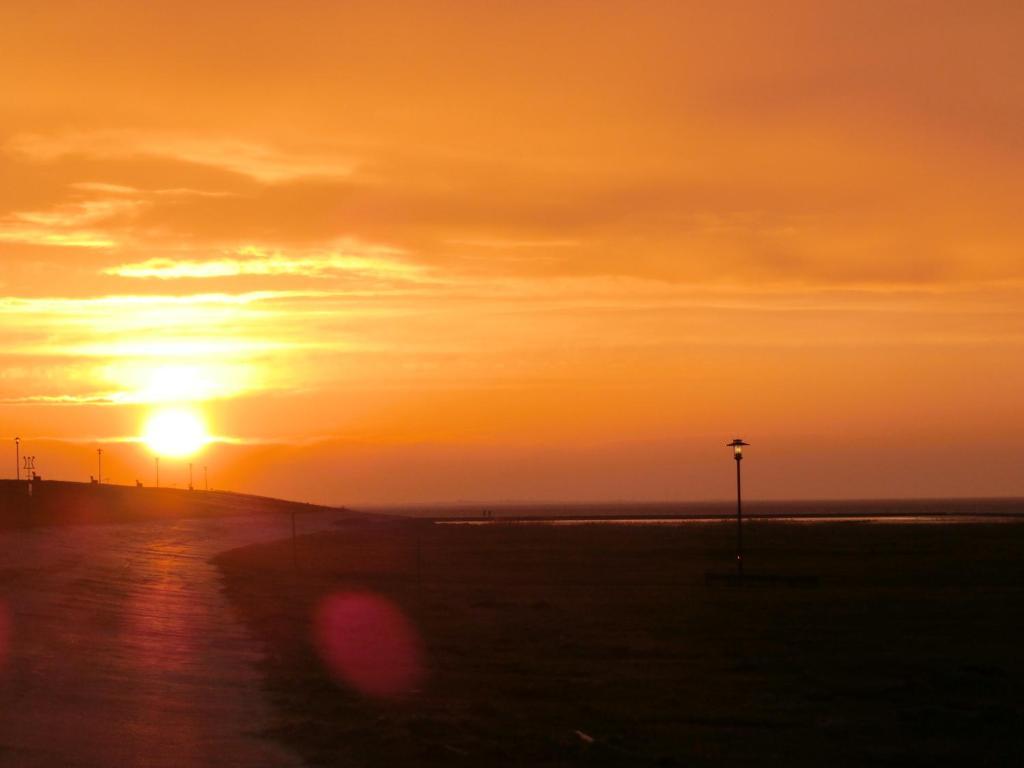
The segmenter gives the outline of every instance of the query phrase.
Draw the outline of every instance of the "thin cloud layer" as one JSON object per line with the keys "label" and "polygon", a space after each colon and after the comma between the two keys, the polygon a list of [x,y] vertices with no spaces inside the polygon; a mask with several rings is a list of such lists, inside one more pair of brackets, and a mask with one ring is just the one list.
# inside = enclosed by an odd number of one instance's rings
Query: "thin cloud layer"
{"label": "thin cloud layer", "polygon": [[65,158],[82,156],[104,161],[150,157],[174,160],[179,162],[222,169],[264,183],[280,182],[297,178],[321,176],[347,176],[352,172],[353,164],[334,155],[283,151],[269,145],[240,141],[236,139],[121,130],[85,133],[37,134],[18,134],[8,139],[5,148],[9,153],[33,161],[54,162]]}
{"label": "thin cloud layer", "polygon": [[420,265],[400,262],[395,257],[401,255],[401,251],[381,246],[369,247],[350,243],[343,251],[294,256],[250,246],[239,249],[236,256],[202,260],[157,257],[138,263],[119,265],[104,269],[105,274],[129,278],[154,278],[163,280],[217,278],[248,276],[269,277],[290,276],[324,278],[341,273],[348,273],[372,278],[379,277],[401,280],[415,280],[425,272]]}

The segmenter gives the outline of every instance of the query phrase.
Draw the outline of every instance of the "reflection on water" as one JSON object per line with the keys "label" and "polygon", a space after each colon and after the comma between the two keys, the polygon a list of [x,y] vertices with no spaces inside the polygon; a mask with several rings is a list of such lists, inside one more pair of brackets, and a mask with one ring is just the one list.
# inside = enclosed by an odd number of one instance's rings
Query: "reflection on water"
{"label": "reflection on water", "polygon": [[[691,502],[525,503],[430,505],[402,507],[379,507],[372,511],[435,521],[482,522],[546,524],[556,520],[571,525],[589,524],[594,521],[616,525],[677,525],[695,522],[714,522],[725,518],[735,521],[735,499],[728,501]],[[1015,518],[1024,520],[1024,498],[1000,498],[920,499],[791,501],[752,500],[744,502],[744,519],[789,522],[815,521],[834,522],[845,520],[860,522],[913,522],[936,523],[983,521],[1008,522]]]}
{"label": "reflection on water", "polygon": [[[753,524],[800,524],[839,523],[897,524],[959,524],[1024,523],[1024,517],[1009,515],[898,515],[852,516],[797,516],[745,517],[743,522]],[[451,519],[434,521],[438,525],[486,526],[492,525],[507,526],[539,526],[552,527],[597,525],[606,526],[678,526],[697,524],[736,524],[736,517],[688,517],[626,518],[595,517],[591,518],[528,519],[524,518],[508,519],[495,518],[481,519]]]}

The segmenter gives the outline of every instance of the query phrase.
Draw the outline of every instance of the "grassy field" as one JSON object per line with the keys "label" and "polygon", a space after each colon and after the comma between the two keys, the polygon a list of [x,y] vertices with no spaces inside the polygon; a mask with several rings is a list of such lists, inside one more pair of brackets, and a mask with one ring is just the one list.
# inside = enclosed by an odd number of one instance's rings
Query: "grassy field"
{"label": "grassy field", "polygon": [[[754,522],[747,529],[749,571],[818,576],[817,588],[704,586],[705,571],[732,567],[733,528],[727,523],[694,523],[678,526],[441,526],[418,523],[349,524],[333,532],[288,541],[239,549],[219,556],[226,592],[266,646],[265,681],[278,717],[268,736],[286,742],[314,765],[933,765],[939,762],[980,765],[1019,765],[1024,755],[1023,663],[1020,652],[1024,626],[1024,523],[910,524]],[[316,645],[313,617],[325,597],[353,592],[380,595],[397,608],[421,638],[425,674],[414,690],[393,698],[368,697],[329,674]]]}

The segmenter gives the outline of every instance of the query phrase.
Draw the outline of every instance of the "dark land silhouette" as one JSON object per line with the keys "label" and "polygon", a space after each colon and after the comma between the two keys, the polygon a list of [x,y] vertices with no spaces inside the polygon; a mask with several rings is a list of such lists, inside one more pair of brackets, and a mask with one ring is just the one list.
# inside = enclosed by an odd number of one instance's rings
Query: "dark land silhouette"
{"label": "dark land silhouette", "polygon": [[0,579],[0,764],[286,765],[850,765],[1018,764],[1024,754],[1023,661],[1018,648],[1024,625],[1024,504],[1019,500],[750,503],[744,532],[748,573],[814,576],[814,580],[707,585],[706,574],[734,567],[734,528],[730,504],[440,507],[351,511],[229,493],[52,482],[35,483],[29,500],[25,483],[0,482],[0,534],[6,555]]}
{"label": "dark land silhouette", "polygon": [[[949,517],[891,521],[750,521],[746,566],[752,571],[816,575],[815,588],[756,585],[707,587],[706,571],[733,566],[733,526],[727,521],[679,524],[492,524],[434,525],[420,521],[341,526],[338,530],[298,538],[296,570],[288,541],[243,548],[217,557],[231,599],[269,650],[260,666],[277,716],[265,734],[293,747],[312,765],[933,765],[937,764],[1014,765],[1024,757],[1024,710],[1019,695],[1024,678],[1019,642],[1024,625],[1024,521],[1013,517]],[[326,600],[352,594],[388,600],[420,635],[422,669],[402,695],[380,698],[328,670],[316,619]]]}
{"label": "dark land silhouette", "polygon": [[230,515],[277,514],[305,513],[330,509],[322,506],[225,491],[208,491],[82,483],[50,480],[34,481],[0,480],[0,528],[19,528],[45,525],[110,523]]}

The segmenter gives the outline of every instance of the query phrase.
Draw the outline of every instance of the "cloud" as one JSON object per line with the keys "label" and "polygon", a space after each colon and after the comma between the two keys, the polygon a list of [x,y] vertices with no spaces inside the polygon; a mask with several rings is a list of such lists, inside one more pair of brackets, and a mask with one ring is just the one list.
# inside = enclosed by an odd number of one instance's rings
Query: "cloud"
{"label": "cloud", "polygon": [[127,188],[113,188],[109,185],[88,185],[73,185],[77,192],[103,193],[105,197],[60,202],[45,210],[13,211],[0,218],[0,242],[79,248],[112,248],[118,244],[119,236],[113,233],[109,225],[118,220],[129,218],[144,204],[142,200],[123,197],[135,191]]}
{"label": "cloud", "polygon": [[197,305],[212,307],[224,305],[231,306],[242,306],[262,302],[279,301],[330,296],[332,292],[291,290],[268,290],[237,293],[209,293],[174,295],[143,295],[121,294],[84,298],[51,297],[27,298],[12,296],[0,297],[0,314],[81,315],[102,316],[118,308],[137,308],[143,310],[156,307],[185,308]]}
{"label": "cloud", "polygon": [[71,156],[85,156],[102,160],[147,156],[171,158],[184,162],[219,168],[265,183],[273,183],[304,177],[344,177],[352,173],[356,163],[335,153],[320,153],[281,149],[267,144],[206,136],[199,137],[170,133],[116,130],[85,133],[41,134],[20,134],[9,139],[5,147],[7,152],[37,161],[50,162]]}
{"label": "cloud", "polygon": [[500,250],[507,249],[564,248],[574,248],[582,245],[581,241],[572,239],[551,239],[529,240],[501,239],[451,239],[446,241],[451,244],[468,246],[477,248],[494,249]]}
{"label": "cloud", "polygon": [[179,400],[193,402],[226,399],[283,388],[296,389],[313,376],[309,371],[313,361],[328,356],[337,359],[370,351],[373,343],[339,327],[360,311],[343,303],[350,294],[328,291],[276,291],[171,295],[112,295],[88,298],[0,296],[0,328],[19,330],[0,353],[7,363],[0,378],[0,400],[11,404],[128,405]]}
{"label": "cloud", "polygon": [[5,346],[5,353],[46,357],[161,358],[235,359],[280,352],[301,346],[305,342],[290,337],[290,324],[281,320],[292,312],[294,302],[322,297],[324,293],[304,291],[264,291],[235,294],[139,295],[117,295],[89,298],[45,297],[0,297],[0,325],[21,328],[18,341]]}
{"label": "cloud", "polygon": [[116,394],[98,394],[76,395],[67,394],[57,395],[36,395],[21,397],[0,398],[0,404],[11,405],[108,405],[120,404],[117,398]]}
{"label": "cloud", "polygon": [[234,255],[211,259],[186,259],[157,257],[141,262],[117,265],[103,269],[105,274],[127,278],[153,278],[162,280],[216,278],[248,276],[269,277],[292,276],[319,278],[348,274],[400,280],[420,280],[426,277],[425,267],[406,261],[399,261],[396,257],[404,254],[401,250],[384,246],[370,246],[353,242],[343,246],[342,250],[302,255],[292,255],[255,246],[240,247]]}
{"label": "cloud", "polygon": [[80,230],[55,231],[51,229],[28,225],[10,224],[0,224],[0,242],[21,244],[37,246],[48,246],[66,248],[79,248],[96,249],[111,248],[118,244],[116,240],[103,233]]}

